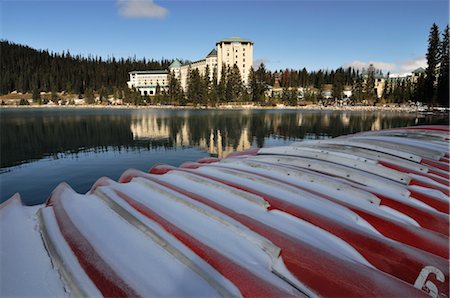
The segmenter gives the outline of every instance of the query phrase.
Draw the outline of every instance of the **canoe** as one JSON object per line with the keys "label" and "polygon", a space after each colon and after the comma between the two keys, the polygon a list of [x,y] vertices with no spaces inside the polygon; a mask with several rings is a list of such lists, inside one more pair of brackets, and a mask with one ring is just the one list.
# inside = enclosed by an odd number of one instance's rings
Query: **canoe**
{"label": "canoe", "polygon": [[19,193],[0,205],[2,297],[17,296],[106,296],[110,297],[147,296],[177,297],[222,296],[245,297],[311,297],[318,296],[341,297],[418,297],[422,296],[449,297],[449,127],[427,125],[359,133],[326,140],[296,142],[289,146],[254,149],[233,153],[224,159],[206,158],[175,167],[161,164],[155,165],[145,172],[129,168],[117,181],[104,177],[97,180],[87,194],[76,193],[67,183],[61,183],[41,206],[23,206]]}

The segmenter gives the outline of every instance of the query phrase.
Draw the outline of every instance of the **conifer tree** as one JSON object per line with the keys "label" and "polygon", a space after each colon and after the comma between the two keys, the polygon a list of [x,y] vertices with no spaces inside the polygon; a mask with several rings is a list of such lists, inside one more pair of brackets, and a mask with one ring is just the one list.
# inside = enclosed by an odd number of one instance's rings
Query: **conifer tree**
{"label": "conifer tree", "polygon": [[224,62],[221,69],[221,71],[220,78],[218,86],[218,98],[219,102],[225,102],[226,100],[226,94],[227,78],[228,68]]}
{"label": "conifer tree", "polygon": [[449,106],[449,64],[450,55],[449,54],[449,48],[450,44],[449,35],[449,26],[447,25],[443,34],[443,38],[440,44],[440,62],[438,82],[437,89],[437,99],[440,105]]}
{"label": "conifer tree", "polygon": [[361,76],[358,76],[356,80],[354,91],[352,94],[352,100],[354,100],[356,102],[361,102],[363,99],[363,80]]}
{"label": "conifer tree", "polygon": [[389,73],[388,73],[385,81],[382,94],[382,98],[386,101],[388,101],[389,94],[390,82],[389,77]]}
{"label": "conifer tree", "polygon": [[255,72],[254,71],[253,67],[251,67],[249,72],[248,79],[249,84],[250,94],[251,101],[256,102],[258,101],[258,85]]}
{"label": "conifer tree", "polygon": [[428,41],[428,48],[426,56],[428,65],[426,70],[425,93],[426,98],[424,99],[428,103],[434,103],[436,98],[436,90],[435,86],[437,71],[439,60],[439,49],[440,45],[439,32],[439,28],[434,22],[431,28]]}
{"label": "conifer tree", "polygon": [[39,90],[36,88],[34,88],[32,94],[32,98],[34,103],[35,102],[39,104],[42,104],[42,101]]}
{"label": "conifer tree", "polygon": [[426,80],[423,74],[420,74],[413,88],[413,92],[412,99],[419,102],[423,102],[426,96],[425,85]]}
{"label": "conifer tree", "polygon": [[369,100],[369,102],[373,102],[376,98],[376,95],[374,90],[375,86],[375,69],[373,65],[371,64],[368,69],[367,72],[367,77],[365,85],[365,99]]}
{"label": "conifer tree", "polygon": [[212,106],[214,106],[217,104],[218,100],[218,80],[217,67],[214,67],[213,72],[212,80],[211,85],[211,90],[209,95],[209,99]]}
{"label": "conifer tree", "polygon": [[58,103],[58,96],[56,92],[54,91],[52,91],[51,94],[51,101],[56,104]]}
{"label": "conifer tree", "polygon": [[341,99],[343,91],[343,78],[342,69],[338,69],[335,74],[333,80],[333,98],[337,99]]}
{"label": "conifer tree", "polygon": [[209,65],[206,65],[204,74],[202,77],[202,104],[207,105],[209,104],[210,97],[211,85],[210,70]]}
{"label": "conifer tree", "polygon": [[243,89],[243,84],[242,80],[238,66],[235,63],[231,69],[230,68],[229,76],[227,82],[227,89],[229,85],[231,89],[231,97],[227,99],[229,100],[236,101],[240,101]]}
{"label": "conifer tree", "polygon": [[174,72],[173,72],[169,74],[168,82],[169,80],[168,93],[168,98],[170,102],[180,101],[182,98],[182,93],[181,84],[177,78],[176,77]]}
{"label": "conifer tree", "polygon": [[199,70],[196,68],[189,72],[187,88],[187,101],[196,104],[202,103],[203,100],[204,90],[202,87],[202,79],[200,75]]}
{"label": "conifer tree", "polygon": [[88,88],[89,89],[86,89],[84,96],[85,94],[85,103],[88,104],[94,104],[95,102],[95,97],[92,89]]}

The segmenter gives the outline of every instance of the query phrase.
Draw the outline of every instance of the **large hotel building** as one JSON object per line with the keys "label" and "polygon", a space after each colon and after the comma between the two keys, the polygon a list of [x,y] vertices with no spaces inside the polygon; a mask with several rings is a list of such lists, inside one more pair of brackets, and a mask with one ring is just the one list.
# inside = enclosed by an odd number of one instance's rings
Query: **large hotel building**
{"label": "large hotel building", "polygon": [[209,75],[212,79],[214,68],[217,68],[218,74],[218,79],[220,79],[223,65],[231,67],[234,65],[238,66],[244,84],[247,85],[249,72],[253,62],[253,42],[248,40],[237,37],[233,37],[218,41],[215,48],[203,59],[188,64],[182,65],[177,59],[172,63],[167,70],[139,71],[132,71],[129,73],[130,79],[127,83],[129,88],[136,88],[143,95],[155,95],[158,84],[163,89],[168,88],[168,76],[169,72],[173,72],[180,81],[182,88],[186,91],[189,70],[198,69],[201,75],[204,75],[208,64],[210,72]]}

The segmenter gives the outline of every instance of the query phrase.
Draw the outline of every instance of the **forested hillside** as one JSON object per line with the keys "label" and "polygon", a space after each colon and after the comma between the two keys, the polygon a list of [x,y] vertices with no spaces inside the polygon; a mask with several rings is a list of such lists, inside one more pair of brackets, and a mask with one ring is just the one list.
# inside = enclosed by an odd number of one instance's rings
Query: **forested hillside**
{"label": "forested hillside", "polygon": [[79,55],[72,56],[69,51],[61,53],[52,53],[45,50],[36,50],[27,46],[15,44],[7,41],[0,41],[0,65],[1,69],[0,84],[0,94],[6,94],[13,91],[26,92],[40,91],[55,92],[65,91],[73,93],[82,94],[89,89],[98,91],[104,87],[107,94],[112,94],[114,88],[125,88],[128,80],[128,72],[132,70],[143,70],[166,69],[172,61],[167,59],[157,60],[138,60],[134,58],[120,59],[112,58],[105,60],[100,57],[83,57]]}

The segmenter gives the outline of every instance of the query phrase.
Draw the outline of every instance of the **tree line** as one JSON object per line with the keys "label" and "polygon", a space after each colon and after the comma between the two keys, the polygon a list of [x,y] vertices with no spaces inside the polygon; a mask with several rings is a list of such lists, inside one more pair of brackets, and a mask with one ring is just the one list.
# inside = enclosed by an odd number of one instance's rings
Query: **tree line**
{"label": "tree line", "polygon": [[13,43],[3,40],[0,44],[0,65],[1,69],[0,86],[0,94],[6,94],[13,91],[28,93],[39,91],[52,92],[50,91],[60,92],[64,91],[77,94],[83,94],[91,92],[110,94],[114,94],[115,89],[125,89],[129,77],[128,72],[135,70],[149,70],[166,69],[172,61],[168,59],[154,60],[138,59],[134,58],[120,59],[113,58],[104,59],[100,57],[73,55],[68,51],[60,53],[55,53],[44,50],[36,50],[30,47]]}
{"label": "tree line", "polygon": [[[425,75],[422,79],[416,86],[417,91],[424,98],[426,102],[433,104],[439,104],[445,106],[449,106],[449,51],[450,43],[449,36],[450,30],[448,24],[442,33],[439,30],[438,26],[434,23],[430,30],[428,41],[428,47],[426,57],[428,66]],[[439,38],[442,34],[442,40]]]}

